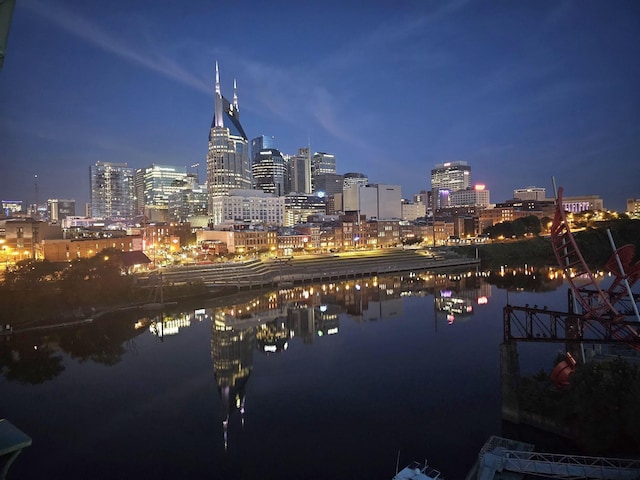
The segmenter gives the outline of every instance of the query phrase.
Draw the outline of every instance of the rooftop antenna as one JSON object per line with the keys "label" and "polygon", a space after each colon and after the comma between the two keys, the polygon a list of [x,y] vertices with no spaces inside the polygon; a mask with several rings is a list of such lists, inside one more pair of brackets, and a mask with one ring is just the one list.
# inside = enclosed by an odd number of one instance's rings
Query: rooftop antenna
{"label": "rooftop antenna", "polygon": [[39,199],[38,198],[38,184],[37,182],[38,176],[36,173],[34,176],[34,180],[35,200],[35,219],[37,220],[39,219],[38,204]]}

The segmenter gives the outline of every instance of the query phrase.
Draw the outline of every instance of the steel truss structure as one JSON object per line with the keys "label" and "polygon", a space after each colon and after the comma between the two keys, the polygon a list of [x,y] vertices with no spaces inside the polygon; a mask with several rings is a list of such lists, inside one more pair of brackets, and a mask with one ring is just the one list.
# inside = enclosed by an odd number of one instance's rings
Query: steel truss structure
{"label": "steel truss structure", "polygon": [[503,310],[504,341],[544,342],[549,343],[585,342],[597,344],[612,343],[630,344],[636,348],[640,348],[640,337],[637,332],[639,327],[638,322],[630,320],[605,321],[565,312],[553,311],[544,308],[521,306],[506,305]]}

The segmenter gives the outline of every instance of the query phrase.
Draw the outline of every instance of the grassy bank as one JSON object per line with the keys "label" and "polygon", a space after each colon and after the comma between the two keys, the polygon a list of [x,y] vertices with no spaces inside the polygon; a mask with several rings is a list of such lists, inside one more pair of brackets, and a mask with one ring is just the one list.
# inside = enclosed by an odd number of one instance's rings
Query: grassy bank
{"label": "grassy bank", "polygon": [[[525,264],[537,266],[558,264],[551,246],[550,238],[536,236],[524,239],[498,242],[475,246],[461,246],[453,248],[456,252],[468,256],[475,256],[476,249],[484,267],[493,268],[503,265],[521,265]],[[640,251],[640,220],[621,219],[608,222],[600,222],[597,227],[590,227],[574,233],[575,240],[585,260],[591,267],[602,268],[613,253],[606,230],[610,230],[617,247],[629,244],[635,245],[636,251]]]}
{"label": "grassy bank", "polygon": [[484,267],[491,268],[496,268],[502,265],[522,265],[526,263],[530,265],[536,265],[540,266],[553,264],[556,262],[551,245],[550,240],[542,237],[532,237],[527,239],[496,243],[485,244],[476,246],[461,246],[453,248],[456,252],[466,256],[475,256],[477,247],[479,257]]}

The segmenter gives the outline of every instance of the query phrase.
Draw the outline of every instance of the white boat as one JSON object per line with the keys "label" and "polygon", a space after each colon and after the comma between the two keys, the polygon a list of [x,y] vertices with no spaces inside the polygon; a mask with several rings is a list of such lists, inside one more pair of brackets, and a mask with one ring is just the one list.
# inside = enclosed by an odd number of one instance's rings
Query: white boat
{"label": "white boat", "polygon": [[432,468],[426,462],[422,464],[417,462],[413,462],[409,465],[396,473],[392,480],[444,480],[439,471]]}

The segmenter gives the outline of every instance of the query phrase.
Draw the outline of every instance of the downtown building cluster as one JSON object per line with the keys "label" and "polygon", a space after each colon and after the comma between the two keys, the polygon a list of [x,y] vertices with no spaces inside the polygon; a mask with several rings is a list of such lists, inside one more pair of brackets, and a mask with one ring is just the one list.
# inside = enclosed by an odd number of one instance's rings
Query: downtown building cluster
{"label": "downtown building cluster", "polygon": [[[132,168],[125,163],[97,162],[89,168],[90,201],[83,216],[75,216],[75,201],[50,199],[44,207],[37,202],[25,211],[20,202],[3,201],[4,220],[0,220],[0,237],[7,248],[37,256],[70,259],[91,255],[106,245],[115,248],[178,250],[195,239],[201,244],[215,246],[215,251],[233,253],[252,252],[294,253],[298,251],[335,251],[358,248],[377,248],[397,245],[404,241],[419,239],[430,245],[441,245],[461,239],[476,238],[490,225],[530,215],[550,216],[554,203],[542,188],[530,187],[514,190],[514,199],[499,204],[491,205],[489,188],[472,182],[471,167],[463,161],[438,164],[432,169],[427,188],[406,199],[399,185],[370,183],[366,173],[354,172],[339,174],[335,155],[301,146],[294,155],[279,151],[274,137],[263,135],[250,140],[241,123],[236,81],[231,102],[221,94],[219,70],[216,63],[214,113],[208,136],[208,148],[203,163],[205,178],[200,177],[200,161],[188,166],[153,164],[143,168]],[[603,210],[602,200],[595,196],[564,199],[568,211]],[[123,233],[128,236],[139,236],[141,241],[95,243],[92,248],[79,248],[79,239],[100,239],[117,237]],[[40,244],[61,240],[76,240],[74,248],[58,246],[54,255]],[[30,218],[38,226],[18,225],[21,216]]]}

